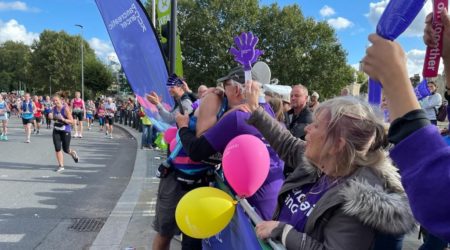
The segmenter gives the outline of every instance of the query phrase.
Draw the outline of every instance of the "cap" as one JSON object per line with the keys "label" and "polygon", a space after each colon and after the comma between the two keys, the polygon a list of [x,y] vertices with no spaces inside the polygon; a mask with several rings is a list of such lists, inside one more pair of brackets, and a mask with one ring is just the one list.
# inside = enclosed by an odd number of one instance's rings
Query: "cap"
{"label": "cap", "polygon": [[[269,84],[270,82],[271,76],[271,72],[269,67],[266,63],[262,62],[258,62],[256,63],[255,63],[251,71],[252,75],[252,79],[262,84]],[[227,80],[233,80],[242,84],[246,83],[245,82],[245,73],[243,67],[239,66],[240,67],[233,68],[227,75],[223,77],[218,79],[217,82],[223,82]]]}
{"label": "cap", "polygon": [[282,102],[286,102],[286,103],[290,104],[290,96],[288,95],[282,95]]}
{"label": "cap", "polygon": [[311,96],[315,96],[318,100],[319,98],[319,94],[318,93],[314,91]]}
{"label": "cap", "polygon": [[175,74],[172,74],[168,79],[166,83],[166,86],[171,87],[175,86],[179,86],[183,85],[183,83],[181,79]]}

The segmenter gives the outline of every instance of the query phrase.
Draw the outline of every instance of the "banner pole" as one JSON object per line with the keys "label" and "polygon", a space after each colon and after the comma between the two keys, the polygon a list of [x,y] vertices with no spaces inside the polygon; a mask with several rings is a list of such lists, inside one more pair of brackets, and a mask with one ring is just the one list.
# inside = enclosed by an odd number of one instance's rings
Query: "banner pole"
{"label": "banner pole", "polygon": [[170,46],[169,44],[170,52],[170,74],[171,74],[175,73],[176,61],[176,44],[177,24],[177,0],[171,0],[171,18],[170,25],[171,23],[170,32]]}
{"label": "banner pole", "polygon": [[156,27],[156,1],[154,0],[152,0],[152,22],[155,29]]}

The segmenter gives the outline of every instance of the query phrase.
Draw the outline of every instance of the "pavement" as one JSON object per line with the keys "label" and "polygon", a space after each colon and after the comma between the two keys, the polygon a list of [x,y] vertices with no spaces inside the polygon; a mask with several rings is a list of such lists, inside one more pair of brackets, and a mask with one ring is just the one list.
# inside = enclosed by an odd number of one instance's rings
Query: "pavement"
{"label": "pavement", "polygon": [[[131,127],[119,124],[115,125],[126,131],[135,138],[138,142],[136,146],[136,159],[134,165],[134,170],[129,183],[102,229],[89,249],[95,250],[128,249],[146,250],[151,248],[153,240],[156,234],[152,227],[152,222],[155,215],[155,208],[157,191],[159,183],[159,179],[155,177],[155,173],[160,163],[165,157],[165,152],[157,150],[144,150],[140,149],[140,145],[141,133]],[[182,248],[180,242],[174,239],[171,244],[171,250],[177,250]]]}

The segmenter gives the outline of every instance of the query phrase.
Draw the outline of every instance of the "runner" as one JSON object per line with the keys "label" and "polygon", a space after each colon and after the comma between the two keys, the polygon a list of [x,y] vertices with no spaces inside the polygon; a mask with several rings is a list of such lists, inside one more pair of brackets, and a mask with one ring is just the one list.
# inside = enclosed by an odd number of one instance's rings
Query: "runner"
{"label": "runner", "polygon": [[[101,132],[103,131],[105,123],[105,108],[103,102],[101,102],[100,101],[98,110],[97,112],[99,121],[100,131]],[[107,135],[107,132],[106,133]]]}
{"label": "runner", "polygon": [[36,107],[34,115],[33,126],[34,124],[34,129],[33,134],[34,134],[38,135],[40,132],[41,123],[42,119],[42,111],[44,111],[43,105],[39,102],[39,100],[38,96],[34,96],[33,99],[34,106]]}
{"label": "runner", "polygon": [[20,106],[20,114],[22,118],[22,122],[24,126],[26,138],[25,143],[30,143],[31,129],[31,124],[33,123],[34,117],[34,113],[36,109],[36,108],[34,104],[31,100],[30,95],[29,93],[25,93],[24,99]]}
{"label": "runner", "polygon": [[107,130],[106,135],[109,139],[113,139],[112,132],[113,132],[114,116],[117,109],[115,103],[113,102],[111,97],[109,97],[107,98],[107,102],[105,105],[106,115],[105,113],[106,126]]}
{"label": "runner", "polygon": [[74,124],[75,134],[72,136],[75,137],[82,138],[83,128],[83,123],[82,123],[86,116],[86,110],[84,101],[80,97],[80,92],[76,91],[78,92],[75,92],[75,97],[71,102],[71,107],[73,110],[73,116],[75,120]]}
{"label": "runner", "polygon": [[55,105],[51,113],[49,114],[49,118],[55,120],[54,124],[53,135],[53,141],[56,153],[56,157],[58,162],[58,168],[54,171],[59,172],[64,171],[64,158],[61,149],[66,153],[70,155],[77,164],[79,160],[79,158],[75,150],[70,149],[71,133],[71,125],[75,122],[72,116],[71,110],[68,106],[63,104],[59,96],[55,95],[53,98],[54,105]]}
{"label": "runner", "polygon": [[92,100],[88,100],[88,103],[86,109],[86,117],[88,125],[88,130],[91,130],[92,125],[93,125],[95,110],[95,104]]}
{"label": "runner", "polygon": [[2,133],[0,137],[0,141],[1,140],[7,141],[8,140],[7,135],[8,114],[9,110],[8,106],[2,95],[0,93],[0,120],[2,123]]}
{"label": "runner", "polygon": [[49,96],[46,96],[45,100],[43,102],[44,110],[44,114],[46,121],[46,128],[49,129],[50,129],[51,123],[51,119],[48,118],[48,115],[51,113],[52,109],[52,104],[51,100]]}

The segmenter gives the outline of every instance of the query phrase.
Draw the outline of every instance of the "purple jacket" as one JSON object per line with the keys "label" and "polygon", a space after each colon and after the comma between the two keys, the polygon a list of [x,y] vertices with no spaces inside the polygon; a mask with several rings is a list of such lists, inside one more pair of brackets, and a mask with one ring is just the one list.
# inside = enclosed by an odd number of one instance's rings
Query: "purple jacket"
{"label": "purple jacket", "polygon": [[408,196],[413,213],[415,217],[423,227],[435,235],[443,239],[450,241],[450,147],[445,143],[436,127],[431,124],[414,132],[395,146],[391,152],[390,156],[400,169],[403,185]]}

